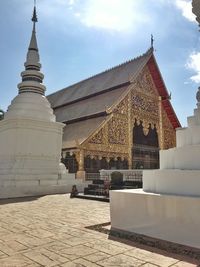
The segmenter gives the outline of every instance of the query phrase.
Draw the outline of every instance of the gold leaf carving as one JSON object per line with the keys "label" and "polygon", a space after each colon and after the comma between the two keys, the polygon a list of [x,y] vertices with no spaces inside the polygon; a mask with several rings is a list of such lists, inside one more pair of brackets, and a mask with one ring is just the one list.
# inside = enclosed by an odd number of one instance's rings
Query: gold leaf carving
{"label": "gold leaf carving", "polygon": [[128,111],[128,97],[125,97],[124,100],[121,101],[114,110],[115,113],[124,114],[122,115],[127,115]]}
{"label": "gold leaf carving", "polygon": [[118,119],[114,117],[109,121],[108,126],[108,142],[112,144],[126,144],[128,139],[127,132],[128,126],[127,122],[121,119]]}
{"label": "gold leaf carving", "polygon": [[90,139],[89,143],[100,144],[104,143],[103,142],[103,129],[102,129]]}
{"label": "gold leaf carving", "polygon": [[[147,66],[144,70],[132,84],[132,89],[128,96],[124,97],[118,105],[114,109],[112,113],[112,118],[109,117],[107,121],[98,132],[84,142],[81,146],[85,151],[85,155],[101,158],[106,157],[107,159],[119,157],[126,158],[131,162],[133,135],[133,127],[136,119],[138,124],[142,121],[144,134],[147,135],[149,130],[149,124],[151,124],[152,130],[155,124],[160,141],[161,131],[163,135],[164,148],[174,147],[175,143],[175,131],[170,122],[164,109],[159,114],[159,100],[157,91]],[[160,115],[162,112],[162,117],[163,127],[160,126]]]}
{"label": "gold leaf carving", "polygon": [[137,86],[139,89],[147,94],[156,95],[158,95],[157,91],[154,84],[153,80],[147,66],[146,66],[139,76],[136,82]]}
{"label": "gold leaf carving", "polygon": [[145,96],[137,94],[134,94],[132,97],[132,108],[136,110],[138,111],[136,112],[148,112],[150,116],[151,115],[156,117],[157,115],[158,117],[158,105],[155,105],[155,103],[154,99],[149,98]]}
{"label": "gold leaf carving", "polygon": [[163,113],[162,111],[163,117],[163,124],[164,140],[164,148],[166,149],[171,148],[176,146],[176,138],[175,131],[167,115],[165,110],[163,108]]}

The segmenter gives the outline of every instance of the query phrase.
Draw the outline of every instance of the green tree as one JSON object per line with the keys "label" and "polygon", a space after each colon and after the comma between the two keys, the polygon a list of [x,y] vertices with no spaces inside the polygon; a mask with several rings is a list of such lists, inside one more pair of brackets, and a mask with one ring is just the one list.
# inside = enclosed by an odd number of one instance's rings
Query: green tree
{"label": "green tree", "polygon": [[4,112],[1,108],[0,110],[0,119],[1,121],[4,117]]}

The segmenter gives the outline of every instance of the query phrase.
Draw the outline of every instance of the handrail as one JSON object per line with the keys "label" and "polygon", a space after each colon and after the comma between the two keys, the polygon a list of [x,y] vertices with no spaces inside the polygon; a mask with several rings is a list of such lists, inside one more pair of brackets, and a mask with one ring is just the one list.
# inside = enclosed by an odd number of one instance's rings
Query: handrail
{"label": "handrail", "polygon": [[123,181],[135,181],[142,182],[143,170],[131,169],[133,170],[100,170],[100,172],[96,173],[86,173],[86,180],[92,181],[90,180],[95,180],[99,179],[107,181],[111,181],[111,174],[116,171],[122,173],[123,175]]}
{"label": "handrail", "polygon": [[123,181],[135,181],[142,182],[143,172],[143,170],[132,169],[130,170],[100,170],[100,179],[107,180],[111,181],[111,175],[112,173],[117,171],[118,172],[122,173],[123,175]]}
{"label": "handrail", "polygon": [[100,173],[86,173],[86,178],[84,179],[89,180],[93,180],[100,179]]}

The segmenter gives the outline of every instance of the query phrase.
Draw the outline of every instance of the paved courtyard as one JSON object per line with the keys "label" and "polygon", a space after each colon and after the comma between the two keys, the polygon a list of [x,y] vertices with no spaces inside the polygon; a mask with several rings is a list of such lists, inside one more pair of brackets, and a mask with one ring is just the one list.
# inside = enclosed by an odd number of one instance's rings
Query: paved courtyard
{"label": "paved courtyard", "polygon": [[0,267],[27,267],[51,266],[62,267],[79,267],[84,266],[88,267],[111,266],[115,267],[120,266],[126,267],[130,266],[137,267],[141,266],[148,267],[162,266],[165,267],[187,267],[198,266],[198,262],[178,255],[166,253],[161,250],[152,249],[132,242],[110,237],[107,234],[86,228],[85,227],[108,222],[110,221],[109,212],[109,203],[100,202],[81,199],[70,199],[68,195],[54,195],[35,198],[29,198],[10,200],[0,200]]}

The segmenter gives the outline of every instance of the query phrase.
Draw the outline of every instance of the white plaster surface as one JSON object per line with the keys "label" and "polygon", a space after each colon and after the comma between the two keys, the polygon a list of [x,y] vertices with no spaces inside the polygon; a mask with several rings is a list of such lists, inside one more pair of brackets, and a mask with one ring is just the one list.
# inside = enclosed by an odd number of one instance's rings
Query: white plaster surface
{"label": "white plaster surface", "polygon": [[64,171],[63,166],[60,162],[62,142],[62,130],[64,125],[55,121],[55,117],[47,99],[41,95],[33,93],[22,93],[16,97],[9,108],[4,120],[0,121],[0,198],[8,198],[40,195],[71,192],[72,185],[76,184],[79,191],[82,192],[87,183],[85,183],[80,180],[76,180],[74,175],[68,174]]}
{"label": "white plaster surface", "polygon": [[176,170],[168,169],[170,170],[164,169],[166,170],[145,170],[143,173],[143,190],[147,192],[157,193],[164,194],[185,195],[186,196],[199,196],[200,198],[200,170],[184,170],[174,169]]}
{"label": "white plaster surface", "polygon": [[193,116],[188,117],[188,128],[177,128],[176,135],[177,147],[168,150],[164,150],[160,151],[160,170],[148,171],[143,171],[143,187],[144,191],[158,193],[174,194],[178,195],[199,196],[200,198],[200,104],[198,103]]}
{"label": "white plaster surface", "polygon": [[176,134],[177,147],[181,147],[191,145],[195,145],[200,144],[200,112],[199,107],[198,109],[194,109],[194,115],[187,118],[188,126],[189,127],[179,128],[177,129]]}
{"label": "white plaster surface", "polygon": [[[31,118],[25,118],[25,116],[18,117],[19,113],[14,113],[13,111],[12,116],[5,116],[5,119],[0,122],[0,198],[33,195],[38,193],[43,194],[48,193],[48,186],[56,186],[58,178],[60,157],[62,141],[62,132],[63,124],[50,121],[43,121]],[[46,187],[42,185],[42,181],[45,181]],[[40,108],[35,103],[36,108]],[[50,193],[53,189],[49,190]]]}
{"label": "white plaster surface", "polygon": [[[111,224],[112,228],[133,232],[173,242],[200,248],[200,234],[199,230],[200,220],[200,103],[198,102],[197,107],[194,111],[194,115],[188,118],[188,128],[178,128],[176,132],[177,147],[167,150],[160,151],[160,170],[143,170],[143,189],[139,190],[122,190],[110,192],[111,197],[110,201],[111,209]],[[199,89],[197,100],[200,101],[200,87]]]}
{"label": "white plaster surface", "polygon": [[170,195],[163,195],[144,192],[142,189],[130,189],[128,190],[122,190],[110,191],[110,201],[111,223],[112,228],[127,231],[133,232],[169,241],[194,247],[200,248],[200,234],[199,230],[200,220],[200,198],[196,197],[190,197]]}
{"label": "white plaster surface", "polygon": [[5,119],[11,119],[24,118],[37,120],[42,121],[48,121],[55,122],[55,116],[51,107],[49,102],[46,97],[40,94],[28,92],[27,93],[23,93],[19,94],[12,100],[11,104],[8,108],[8,110],[5,114]]}
{"label": "white plaster surface", "polygon": [[[6,115],[4,120],[0,121],[0,198],[6,198],[41,195],[60,193],[71,193],[72,185],[76,184],[79,191],[82,192],[85,186],[87,188],[88,183],[75,179],[75,175],[66,173],[63,168],[64,166],[60,164],[62,140],[62,132],[63,124],[55,122],[54,116],[48,102],[43,96],[31,93],[28,94],[33,96],[32,101],[36,99],[35,108],[36,113],[32,112],[34,105],[27,105],[27,112],[25,112],[26,108],[20,108],[21,104],[23,107],[23,101],[20,100],[19,110],[15,107],[10,109]],[[18,95],[25,101],[27,100],[27,96],[23,97],[26,93]],[[47,103],[45,108],[41,102]],[[41,97],[42,101],[38,101]]]}
{"label": "white plaster surface", "polygon": [[26,175],[18,177],[8,177],[8,174],[2,177],[0,174],[0,198],[2,199],[6,198],[10,198],[30,196],[37,196],[42,195],[53,194],[70,193],[73,185],[76,185],[79,192],[83,192],[85,187],[87,187],[89,183],[88,182],[84,182],[80,180],[75,179],[75,174],[66,174],[62,175],[57,176],[57,175],[49,177],[40,175],[31,177]]}

